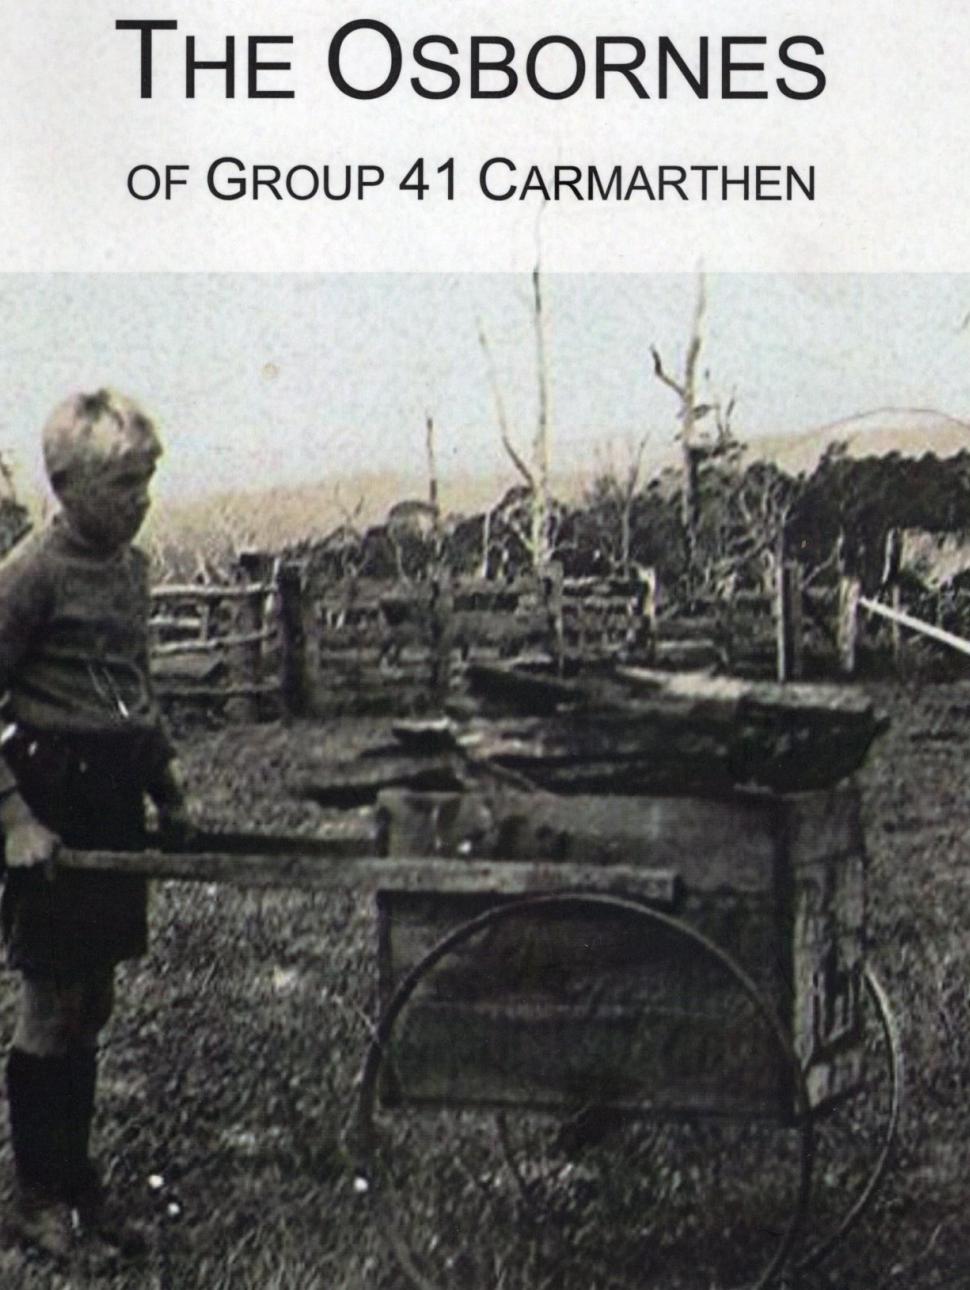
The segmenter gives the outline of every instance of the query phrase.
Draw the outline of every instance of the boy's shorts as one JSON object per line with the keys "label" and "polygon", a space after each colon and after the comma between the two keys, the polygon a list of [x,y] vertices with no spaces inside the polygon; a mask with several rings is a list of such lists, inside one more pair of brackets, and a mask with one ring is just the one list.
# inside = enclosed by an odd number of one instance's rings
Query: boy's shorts
{"label": "boy's shorts", "polygon": [[[53,977],[61,983],[90,975],[118,962],[144,954],[147,947],[147,881],[140,876],[61,870],[50,880],[42,867],[7,869],[2,908],[2,925],[9,966],[35,977]],[[61,838],[65,846],[81,849],[138,850],[145,844],[144,787],[149,736],[135,730],[90,736],[21,730],[6,752],[24,798],[37,818]]]}

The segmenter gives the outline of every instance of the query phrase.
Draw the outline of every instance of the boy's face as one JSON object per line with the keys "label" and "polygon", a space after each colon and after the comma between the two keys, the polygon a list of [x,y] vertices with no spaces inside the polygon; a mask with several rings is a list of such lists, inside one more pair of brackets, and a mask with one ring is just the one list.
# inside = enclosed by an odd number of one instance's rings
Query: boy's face
{"label": "boy's face", "polygon": [[150,507],[150,485],[155,469],[154,460],[128,458],[105,464],[95,469],[74,475],[62,485],[59,495],[64,510],[71,523],[88,542],[102,549],[114,549],[133,541]]}

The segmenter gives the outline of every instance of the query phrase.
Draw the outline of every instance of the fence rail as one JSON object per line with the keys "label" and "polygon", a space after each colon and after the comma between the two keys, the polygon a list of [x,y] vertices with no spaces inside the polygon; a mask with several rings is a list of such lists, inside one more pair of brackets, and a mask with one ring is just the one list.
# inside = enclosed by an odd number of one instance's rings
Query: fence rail
{"label": "fence rail", "polygon": [[[284,713],[321,715],[412,712],[461,696],[465,672],[473,664],[522,657],[562,671],[606,661],[677,669],[706,668],[742,676],[771,676],[781,681],[806,677],[851,676],[877,656],[888,666],[905,658],[901,629],[918,630],[923,637],[970,654],[952,621],[932,623],[901,603],[901,588],[892,587],[890,606],[863,596],[858,581],[846,577],[823,586],[805,586],[797,564],[784,565],[773,589],[695,601],[687,614],[678,606],[658,606],[656,580],[650,575],[634,580],[564,579],[557,567],[507,583],[471,579],[404,583],[355,578],[324,581],[298,564],[264,561],[244,569],[250,578],[224,586],[169,585],[156,588],[151,622],[153,668],[161,698],[176,704],[207,704],[243,720]],[[957,596],[935,596],[932,609],[954,615]],[[966,622],[970,625],[970,596],[965,596]]]}
{"label": "fence rail", "polygon": [[244,717],[275,711],[330,713],[418,709],[460,688],[463,669],[470,663],[529,655],[561,662],[568,656],[621,657],[630,662],[646,661],[653,628],[651,586],[641,581],[565,580],[556,566],[532,578],[500,583],[477,580],[405,583],[353,578],[325,581],[309,576],[298,565],[277,562],[254,581],[218,586],[169,585],[156,588],[152,621],[152,655],[157,687],[164,700],[217,704],[230,699],[249,699]]}
{"label": "fence rail", "polygon": [[150,621],[151,655],[156,687],[162,699],[170,703],[224,705],[229,714],[243,719],[258,719],[267,704],[279,708],[281,698],[279,605],[282,584],[276,569],[270,578],[222,585],[160,585],[153,590],[153,612]]}

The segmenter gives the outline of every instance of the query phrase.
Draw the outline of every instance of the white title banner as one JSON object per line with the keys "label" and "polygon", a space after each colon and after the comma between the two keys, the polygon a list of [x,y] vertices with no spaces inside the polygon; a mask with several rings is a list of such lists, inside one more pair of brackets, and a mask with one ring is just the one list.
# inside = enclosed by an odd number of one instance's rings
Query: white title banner
{"label": "white title banner", "polygon": [[304,0],[109,0],[34,0],[7,17],[4,48],[0,268],[23,271],[521,271],[535,261],[537,241],[548,271],[673,271],[704,264],[709,271],[970,270],[970,75],[970,7],[962,0],[781,3],[776,0],[621,0],[583,7],[502,1],[308,3]]}

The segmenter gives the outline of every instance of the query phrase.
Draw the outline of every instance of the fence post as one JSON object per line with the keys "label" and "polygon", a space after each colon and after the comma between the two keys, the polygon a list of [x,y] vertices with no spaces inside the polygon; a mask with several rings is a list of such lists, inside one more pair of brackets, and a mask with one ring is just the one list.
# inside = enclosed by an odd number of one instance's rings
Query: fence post
{"label": "fence post", "polygon": [[450,685],[451,656],[453,637],[453,594],[449,572],[441,563],[435,570],[431,579],[429,608],[430,656],[431,669],[430,678],[430,689],[432,705],[436,711],[442,711],[447,699]]}
{"label": "fence post", "polygon": [[258,638],[264,624],[264,593],[258,585],[266,570],[266,554],[259,551],[243,551],[238,556],[238,569],[243,581],[257,584],[256,590],[239,598],[235,616],[235,633],[251,638],[232,650],[234,670],[238,670],[240,686],[251,688],[251,693],[241,695],[230,701],[229,710],[234,719],[245,721],[255,721],[259,718],[260,702],[257,688],[261,682],[262,664],[262,641]]}
{"label": "fence post", "polygon": [[[892,621],[891,626],[891,643],[893,664],[896,671],[901,671],[905,661],[905,647],[902,629],[899,621]],[[893,610],[900,613],[902,606],[901,588],[897,582],[891,588],[891,603]]]}
{"label": "fence post", "polygon": [[[257,638],[236,646],[234,663],[239,673],[239,685],[251,688],[251,693],[242,694],[233,700],[233,714],[236,719],[246,721],[256,721],[259,715],[259,695],[256,689],[261,682],[261,642]],[[261,630],[263,596],[259,590],[241,597],[238,602],[235,631],[242,636],[256,637]]]}
{"label": "fence post", "polygon": [[802,580],[800,563],[793,561],[778,561],[777,572],[775,616],[776,620],[777,662],[777,678],[780,683],[800,678],[803,670]]}
{"label": "fence post", "polygon": [[636,574],[638,581],[636,611],[639,621],[634,624],[630,643],[636,648],[645,648],[650,662],[654,661],[656,646],[657,622],[657,575],[654,567],[644,568],[636,565]]}
{"label": "fence post", "polygon": [[551,561],[538,570],[539,578],[548,617],[553,657],[557,673],[563,673],[565,645],[564,636],[563,589],[563,566],[557,561]]}
{"label": "fence post", "polygon": [[306,635],[303,606],[303,591],[300,568],[297,564],[282,562],[278,568],[277,583],[279,598],[280,643],[281,647],[281,689],[284,711],[288,716],[304,716],[308,706],[308,680],[306,662]]}
{"label": "fence post", "polygon": [[859,579],[843,575],[838,582],[837,616],[836,633],[839,670],[843,676],[851,676],[855,673],[858,630],[858,612],[861,589]]}

